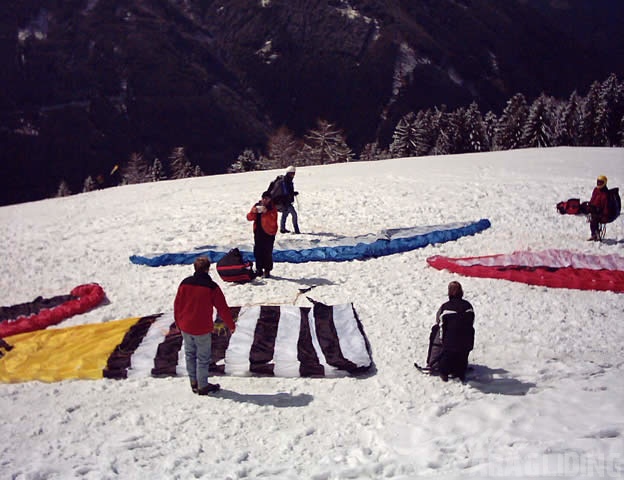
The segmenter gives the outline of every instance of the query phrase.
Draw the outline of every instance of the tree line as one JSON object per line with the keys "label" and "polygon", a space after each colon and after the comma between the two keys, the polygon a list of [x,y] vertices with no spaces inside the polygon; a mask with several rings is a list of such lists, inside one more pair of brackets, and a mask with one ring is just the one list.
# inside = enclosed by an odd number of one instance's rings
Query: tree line
{"label": "tree line", "polygon": [[[280,127],[269,137],[263,153],[249,148],[240,153],[228,169],[228,173],[284,168],[289,165],[305,166],[347,162],[355,160],[366,161],[415,156],[456,154],[528,148],[564,146],[589,146],[624,147],[624,83],[619,81],[614,73],[605,80],[594,82],[584,97],[575,91],[565,100],[556,99],[543,93],[530,104],[523,94],[517,93],[509,99],[500,116],[489,110],[484,116],[476,103],[450,111],[444,106],[408,113],[398,121],[389,145],[381,145],[378,139],[365,145],[358,156],[350,148],[344,131],[329,121],[322,119],[300,139],[286,127]],[[141,153],[133,153],[121,169],[121,177],[117,184],[131,184],[204,175],[200,168],[188,159],[183,147],[175,147],[165,163],[155,158],[150,165]],[[84,181],[83,192],[103,187],[95,179],[89,177]],[[63,196],[71,194],[63,180],[56,195]]]}
{"label": "tree line", "polygon": [[[178,179],[201,176],[205,174],[198,165],[193,164],[188,157],[184,147],[175,147],[164,161],[154,158],[150,163],[142,153],[133,152],[126,163],[120,166],[116,164],[108,175],[99,174],[94,177],[90,175],[83,182],[82,193],[113,186],[153,182],[170,179]],[[62,180],[59,185],[56,196],[59,197],[71,195],[72,193],[66,181]]]}

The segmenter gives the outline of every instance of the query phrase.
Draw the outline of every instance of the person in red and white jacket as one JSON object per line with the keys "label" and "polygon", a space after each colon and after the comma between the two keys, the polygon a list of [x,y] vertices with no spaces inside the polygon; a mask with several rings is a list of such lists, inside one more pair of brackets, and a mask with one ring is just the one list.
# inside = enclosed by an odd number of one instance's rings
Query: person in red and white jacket
{"label": "person in red and white jacket", "polygon": [[212,350],[212,333],[214,329],[213,312],[215,308],[225,324],[233,334],[236,327],[232,317],[231,312],[221,288],[209,276],[210,260],[206,257],[198,257],[194,263],[195,274],[184,279],[179,286],[174,303],[174,318],[177,326],[182,333],[185,350],[186,366],[193,392],[203,396],[216,391],[220,388],[219,384],[212,384],[208,382]]}

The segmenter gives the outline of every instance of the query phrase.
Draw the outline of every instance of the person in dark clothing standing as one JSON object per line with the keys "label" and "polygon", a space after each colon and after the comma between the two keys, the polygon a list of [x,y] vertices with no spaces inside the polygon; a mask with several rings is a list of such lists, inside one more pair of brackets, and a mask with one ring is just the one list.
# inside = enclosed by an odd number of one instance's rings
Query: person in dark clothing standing
{"label": "person in dark clothing standing", "polygon": [[179,286],[174,303],[174,316],[175,322],[182,334],[185,351],[186,366],[193,392],[203,396],[219,390],[219,384],[212,384],[208,381],[212,350],[212,333],[214,329],[213,312],[214,307],[223,321],[233,334],[235,330],[235,325],[228,305],[221,289],[209,276],[210,260],[206,257],[198,257],[194,263],[195,274],[184,279]]}
{"label": "person in dark clothing standing", "polygon": [[254,253],[256,264],[256,275],[268,278],[273,267],[273,259],[272,255],[275,238],[277,231],[277,212],[272,203],[270,192],[266,191],[262,195],[261,200],[253,205],[247,216],[247,220],[253,221],[254,243]]}
{"label": "person in dark clothing standing", "polygon": [[608,223],[608,204],[607,193],[608,189],[607,184],[607,177],[603,175],[597,176],[596,186],[593,190],[590,202],[591,211],[589,219],[591,236],[588,239],[588,241],[600,241],[599,230],[599,223]]}
{"label": "person in dark clothing standing", "polygon": [[439,361],[439,371],[442,381],[448,381],[448,376],[452,375],[464,382],[468,363],[468,356],[474,345],[474,311],[472,306],[468,301],[464,300],[462,286],[458,281],[449,282],[448,289],[449,300],[441,305],[436,315],[436,322],[440,327],[439,333],[442,345],[442,351]]}
{"label": "person in dark clothing standing", "polygon": [[298,193],[294,187],[294,179],[296,172],[296,168],[293,166],[289,166],[286,170],[283,182],[283,200],[284,208],[281,216],[280,227],[280,233],[289,233],[286,227],[286,222],[289,215],[292,215],[292,222],[295,235],[300,233],[298,222],[298,216],[293,203]]}

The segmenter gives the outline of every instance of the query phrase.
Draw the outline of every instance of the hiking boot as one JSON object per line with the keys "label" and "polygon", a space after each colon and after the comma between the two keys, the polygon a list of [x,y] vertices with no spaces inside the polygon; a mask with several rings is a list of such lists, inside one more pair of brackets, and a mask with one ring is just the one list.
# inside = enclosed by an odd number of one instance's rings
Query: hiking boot
{"label": "hiking boot", "polygon": [[298,229],[293,232],[296,234],[300,234],[301,233],[300,230],[298,230]]}
{"label": "hiking boot", "polygon": [[448,382],[448,375],[444,373],[440,373],[440,377],[443,382]]}
{"label": "hiking boot", "polygon": [[262,277],[263,275],[263,270],[261,269],[257,269],[255,273],[255,277]]}
{"label": "hiking boot", "polygon": [[263,277],[266,278],[270,278],[270,272],[271,271],[267,270],[265,271],[264,272]]}
{"label": "hiking boot", "polygon": [[211,393],[217,392],[220,388],[220,384],[215,384],[207,383],[209,384],[205,387],[199,388],[197,392],[198,395],[203,396],[208,395]]}
{"label": "hiking boot", "polygon": [[290,231],[289,230],[284,228],[285,229],[280,229],[280,233],[290,233]]}
{"label": "hiking boot", "polygon": [[198,385],[197,381],[191,381],[190,383],[193,393],[198,393]]}
{"label": "hiking boot", "polygon": [[598,241],[598,238],[597,237],[592,235],[592,236],[587,239],[587,241]]}

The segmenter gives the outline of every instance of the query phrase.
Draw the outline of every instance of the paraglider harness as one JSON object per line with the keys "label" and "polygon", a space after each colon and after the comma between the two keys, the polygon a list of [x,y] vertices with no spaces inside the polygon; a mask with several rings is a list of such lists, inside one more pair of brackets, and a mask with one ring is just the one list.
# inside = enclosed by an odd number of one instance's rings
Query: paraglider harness
{"label": "paraglider harness", "polygon": [[245,283],[254,279],[253,263],[249,261],[244,261],[243,256],[238,248],[233,248],[223,257],[217,262],[217,272],[224,281],[239,283]]}
{"label": "paraglider harness", "polygon": [[278,212],[282,213],[286,211],[290,202],[289,201],[287,188],[286,188],[284,175],[278,175],[274,180],[270,182],[269,186],[267,187],[267,191],[271,193],[272,202],[274,206]]}

